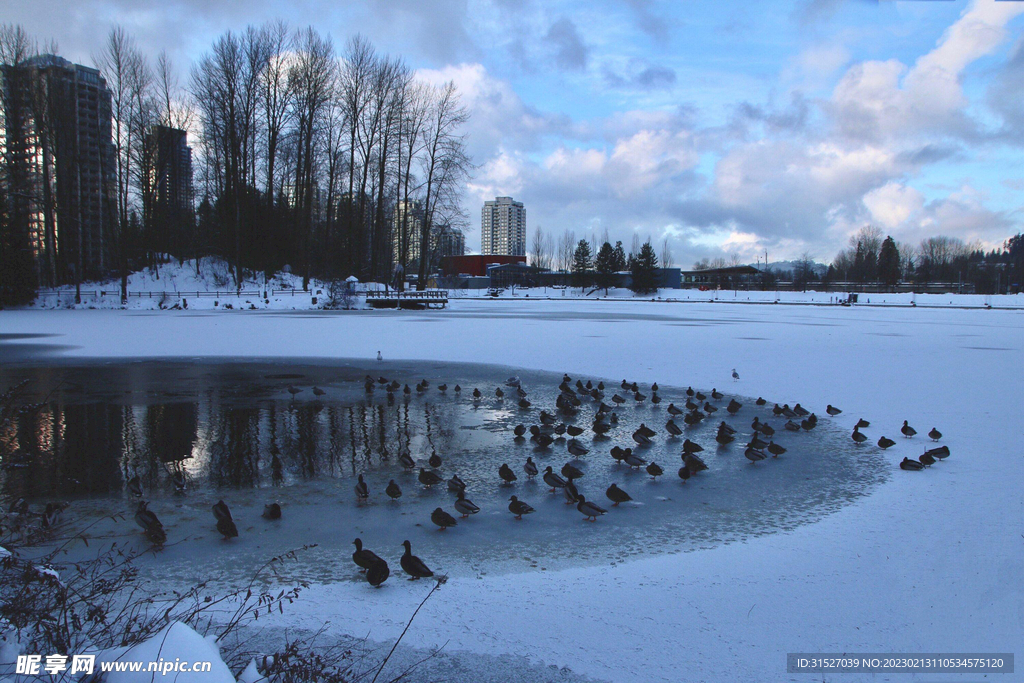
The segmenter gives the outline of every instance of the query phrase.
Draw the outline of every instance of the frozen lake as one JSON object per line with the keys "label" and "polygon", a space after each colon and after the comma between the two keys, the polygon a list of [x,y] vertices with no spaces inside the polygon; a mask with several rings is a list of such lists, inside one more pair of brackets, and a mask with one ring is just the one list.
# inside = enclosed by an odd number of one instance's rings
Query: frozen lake
{"label": "frozen lake", "polygon": [[[516,424],[537,425],[541,408],[554,413],[561,375],[496,366],[429,362],[229,362],[205,360],[190,362],[145,361],[8,369],[3,384],[29,380],[27,400],[49,399],[43,411],[20,417],[3,440],[2,494],[12,499],[23,496],[40,507],[51,500],[70,500],[68,530],[87,528],[93,545],[72,552],[72,558],[95,551],[96,541],[125,543],[140,550],[148,546],[132,518],[136,499],[126,486],[137,475],[145,498],[167,528],[168,547],[142,562],[154,575],[189,582],[200,576],[240,582],[269,557],[303,545],[317,545],[286,566],[285,578],[324,582],[360,579],[350,560],[351,540],[357,536],[396,567],[406,537],[437,571],[469,576],[628,560],[640,556],[690,550],[791,528],[834,511],[874,488],[889,472],[873,446],[857,447],[824,416],[814,431],[785,432],[782,418],[741,395],[742,408],[732,417],[724,410],[733,394],[714,402],[719,412],[698,425],[675,437],[667,435],[668,404],[684,405],[686,388],[659,386],[662,403],[638,402],[612,378],[573,377],[606,385],[605,401],[611,405],[615,388],[628,400],[614,411],[620,422],[602,437],[589,430],[598,401],[584,399],[577,415],[564,421],[587,430],[577,440],[591,451],[578,459],[567,452],[565,436],[546,447],[512,436]],[[482,512],[442,533],[429,519],[436,506],[454,514],[454,494],[443,484],[428,488],[398,462],[403,453],[447,479],[457,473]],[[522,469],[527,457],[558,472],[567,461],[584,473],[577,486],[582,493],[610,511],[595,524],[586,524],[576,508]],[[755,416],[773,426],[786,453],[753,466],[742,454]],[[684,482],[677,477],[684,437],[703,445],[708,470]],[[660,463],[666,474],[658,480],[615,461],[609,451],[615,446],[634,447],[644,460]],[[230,506],[241,536],[228,542],[219,538],[210,508],[220,498]],[[413,387],[426,378],[429,389],[389,395],[378,382],[371,394],[363,388],[367,373]],[[512,494],[534,506],[537,512],[518,522],[506,508]],[[524,409],[504,381],[511,374],[519,375],[533,405]],[[736,442],[722,448],[713,439],[723,418],[738,431]],[[637,447],[630,436],[642,422],[658,432],[651,446]],[[635,499],[614,509],[604,492],[613,481]],[[283,505],[283,519],[270,523],[259,516],[269,501]],[[357,502],[353,484],[362,473],[372,494],[365,504]],[[505,486],[497,474],[502,463],[508,463],[519,479]],[[391,478],[404,490],[396,502],[383,493]],[[124,513],[124,521],[104,519],[113,512]],[[429,468],[430,456],[441,457],[441,466]],[[650,382],[641,382],[640,389],[650,398]]]}

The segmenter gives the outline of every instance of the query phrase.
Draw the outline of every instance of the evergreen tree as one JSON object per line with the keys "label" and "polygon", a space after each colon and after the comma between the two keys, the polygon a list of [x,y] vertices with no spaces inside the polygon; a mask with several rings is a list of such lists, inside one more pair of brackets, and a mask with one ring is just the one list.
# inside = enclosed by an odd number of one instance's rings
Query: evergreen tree
{"label": "evergreen tree", "polygon": [[627,269],[627,261],[623,246],[621,241],[617,241],[614,248],[614,262],[613,266],[615,271],[618,272],[623,271]]}
{"label": "evergreen tree", "polygon": [[893,288],[899,280],[900,268],[900,261],[898,249],[895,242],[890,235],[883,242],[879,253],[877,269],[879,279],[889,288]]}
{"label": "evergreen tree", "polygon": [[616,256],[615,251],[609,242],[605,242],[600,249],[595,261],[596,279],[596,284],[604,289],[607,295],[607,290],[613,283],[616,270]]}
{"label": "evergreen tree", "polygon": [[578,243],[573,256],[572,274],[574,286],[581,287],[585,287],[589,283],[592,266],[592,254],[589,242],[582,238]]}
{"label": "evergreen tree", "polygon": [[649,240],[643,244],[638,254],[634,257],[631,268],[632,279],[631,290],[638,294],[648,294],[657,290],[658,278],[658,259]]}

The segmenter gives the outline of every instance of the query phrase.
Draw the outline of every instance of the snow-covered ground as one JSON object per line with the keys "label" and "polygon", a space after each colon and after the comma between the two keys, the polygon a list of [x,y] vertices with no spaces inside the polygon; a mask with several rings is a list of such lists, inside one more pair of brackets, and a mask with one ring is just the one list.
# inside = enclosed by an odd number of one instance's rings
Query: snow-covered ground
{"label": "snow-covered ground", "polygon": [[[820,413],[828,402],[845,410],[835,421],[848,431],[860,416],[872,421],[868,435],[895,434],[905,418],[923,434],[884,453],[894,473],[870,494],[811,524],[708,549],[654,556],[616,564],[485,576],[454,576],[422,610],[404,643],[423,648],[447,643],[446,653],[525,657],[539,664],[565,666],[591,678],[619,681],[811,680],[786,673],[786,652],[1019,652],[1024,623],[1024,517],[1021,397],[1024,393],[1024,313],[1018,311],[911,308],[737,306],[609,301],[455,301],[445,311],[286,312],[0,311],[0,358],[18,343],[33,354],[51,352],[65,359],[106,357],[359,358],[416,359],[492,363],[587,376],[623,377],[675,386],[728,386],[734,393],[796,401]],[[374,591],[364,584],[336,583],[314,586],[278,622],[312,630],[329,620],[331,629],[380,641],[395,637],[430,585],[397,581],[394,575],[384,590]],[[953,457],[921,473],[895,470],[900,459],[921,453],[925,431],[940,428]],[[898,674],[861,680],[937,680],[933,677]]]}

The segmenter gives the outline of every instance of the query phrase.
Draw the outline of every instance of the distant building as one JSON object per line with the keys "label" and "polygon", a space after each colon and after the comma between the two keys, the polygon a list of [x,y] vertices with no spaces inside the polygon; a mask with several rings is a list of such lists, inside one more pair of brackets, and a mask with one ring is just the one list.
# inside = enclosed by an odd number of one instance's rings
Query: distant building
{"label": "distant building", "polygon": [[113,235],[116,224],[116,162],[112,134],[111,94],[98,69],[74,64],[58,56],[46,53],[0,69],[5,104],[0,136],[0,143],[9,161],[8,177],[12,217],[26,232],[34,256],[40,286],[52,286],[74,281],[76,270],[82,279],[102,277],[113,265]]}
{"label": "distant building", "polygon": [[465,275],[483,277],[487,275],[489,266],[518,263],[526,264],[526,256],[474,255],[465,255],[461,256],[452,256],[441,259],[441,271],[450,276]]}
{"label": "distant building", "polygon": [[485,255],[526,256],[526,217],[523,203],[514,201],[511,197],[498,197],[494,200],[485,202],[482,210],[481,225],[481,252]]}
{"label": "distant building", "polygon": [[424,214],[422,203],[418,200],[399,201],[395,209],[392,230],[392,251],[394,264],[403,266],[420,259],[421,235]]}
{"label": "distant building", "polygon": [[[157,230],[166,234],[179,236],[190,224],[194,217],[192,151],[188,144],[186,131],[161,125],[153,125],[147,138],[148,151],[146,176],[152,192],[153,203],[151,220]],[[169,239],[168,244],[177,240]]]}
{"label": "distant building", "polygon": [[437,256],[441,258],[452,256],[463,256],[465,253],[465,237],[462,230],[458,229],[446,224],[440,226],[434,231],[433,238],[434,249]]}

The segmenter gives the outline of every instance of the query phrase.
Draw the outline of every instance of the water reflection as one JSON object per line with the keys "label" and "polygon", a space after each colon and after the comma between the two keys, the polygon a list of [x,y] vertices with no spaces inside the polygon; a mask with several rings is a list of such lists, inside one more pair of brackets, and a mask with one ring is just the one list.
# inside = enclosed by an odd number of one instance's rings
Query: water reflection
{"label": "water reflection", "polygon": [[[396,461],[403,452],[422,458],[453,449],[452,438],[459,430],[458,410],[431,401],[402,398],[388,402],[382,397],[358,397],[353,403],[347,393],[328,401],[279,401],[262,397],[240,406],[236,386],[206,387],[189,401],[153,402],[149,396],[139,403],[80,402],[73,392],[58,392],[39,409],[17,415],[0,441],[2,495],[32,499],[127,493],[127,483],[137,476],[147,497],[183,493],[196,488],[258,488],[323,477],[334,478],[372,470]],[[130,394],[141,397],[153,392],[145,381]]]}

